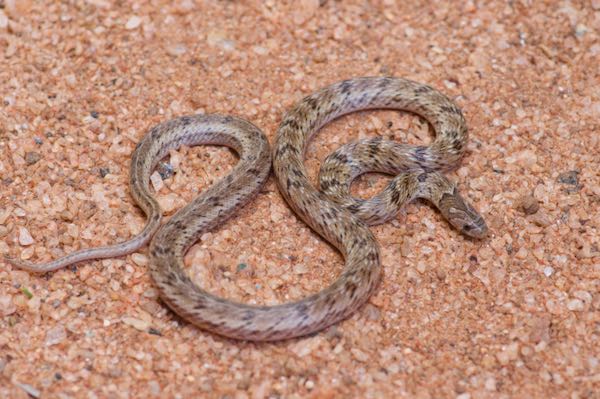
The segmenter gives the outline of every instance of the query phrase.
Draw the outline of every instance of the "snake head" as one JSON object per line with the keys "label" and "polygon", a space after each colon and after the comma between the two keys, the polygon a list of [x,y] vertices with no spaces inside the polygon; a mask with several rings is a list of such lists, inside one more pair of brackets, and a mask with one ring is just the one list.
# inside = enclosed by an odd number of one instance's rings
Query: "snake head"
{"label": "snake head", "polygon": [[444,193],[439,204],[439,208],[445,218],[457,229],[462,233],[468,236],[479,239],[485,238],[488,233],[488,228],[485,222],[479,213],[468,203],[461,196],[455,187],[451,193]]}

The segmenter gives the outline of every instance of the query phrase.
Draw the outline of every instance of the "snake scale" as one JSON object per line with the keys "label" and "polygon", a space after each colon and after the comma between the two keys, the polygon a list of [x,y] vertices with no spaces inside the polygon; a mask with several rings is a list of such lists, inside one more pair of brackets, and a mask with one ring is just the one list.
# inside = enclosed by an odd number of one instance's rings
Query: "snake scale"
{"label": "snake scale", "polygon": [[[13,265],[35,272],[47,272],[84,260],[120,256],[131,252],[150,241],[150,272],[163,300],[180,316],[202,328],[230,338],[259,341],[271,341],[301,336],[318,331],[349,316],[366,301],[376,288],[381,277],[379,245],[368,227],[392,218],[405,203],[419,197],[430,200],[448,221],[464,234],[478,238],[486,236],[486,224],[476,211],[460,196],[455,185],[439,173],[456,165],[464,153],[468,136],[465,120],[459,108],[448,98],[429,86],[401,78],[369,77],[342,81],[324,88],[298,102],[284,117],[279,127],[272,151],[273,167],[279,189],[285,199],[300,218],[341,252],[345,260],[345,266],[339,278],[328,287],[299,301],[272,306],[255,306],[232,302],[210,294],[191,281],[184,269],[183,255],[203,232],[220,224],[256,195],[268,177],[271,165],[271,155],[268,142],[262,131],[249,122],[232,116],[204,115],[181,117],[160,124],[151,129],[136,147],[131,160],[130,183],[132,196],[147,216],[147,223],[142,232],[128,241],[111,246],[81,250],[48,263],[37,264],[7,259]],[[333,119],[355,111],[381,108],[409,111],[420,115],[430,122],[437,134],[430,146],[413,146],[374,138],[351,143],[341,147],[326,159],[320,171],[320,191],[311,184],[304,163],[304,154],[311,139],[320,128]],[[149,177],[157,163],[172,149],[201,144],[226,145],[239,154],[239,161],[230,174],[213,185],[173,216],[161,227],[161,211],[149,188]],[[396,175],[380,194],[368,200],[352,198],[349,194],[350,183],[359,175],[371,171]]]}

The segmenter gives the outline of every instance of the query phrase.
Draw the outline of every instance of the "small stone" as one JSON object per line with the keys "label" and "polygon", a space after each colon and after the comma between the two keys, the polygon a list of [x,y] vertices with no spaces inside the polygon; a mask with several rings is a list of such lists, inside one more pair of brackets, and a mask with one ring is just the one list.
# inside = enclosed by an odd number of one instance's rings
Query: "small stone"
{"label": "small stone", "polygon": [[579,299],[571,299],[567,304],[567,308],[571,311],[583,311],[584,309],[584,302]]}
{"label": "small stone", "polygon": [[296,7],[292,18],[295,25],[300,25],[312,18],[315,14],[319,6],[320,0],[299,0]]}
{"label": "small stone", "polygon": [[550,320],[551,320],[549,316],[543,316],[533,320],[531,324],[531,330],[529,334],[529,342],[536,344],[550,339]]}
{"label": "small stone", "polygon": [[496,389],[496,381],[494,377],[490,377],[485,380],[485,389],[489,391],[495,391]]}
{"label": "small stone", "polygon": [[149,300],[141,303],[140,307],[146,312],[150,315],[156,315],[163,310],[163,309],[159,303],[155,300]]}
{"label": "small stone", "polygon": [[531,195],[525,195],[520,198],[517,202],[517,207],[527,215],[531,215],[536,213],[539,209],[539,204],[537,200]]}
{"label": "small stone", "polygon": [[372,321],[377,321],[381,319],[381,314],[380,310],[376,306],[371,304],[372,303],[367,303],[364,308],[363,312],[367,318],[368,319]]}
{"label": "small stone", "polygon": [[39,398],[41,394],[39,390],[28,384],[22,383],[16,381],[13,383],[24,391],[30,396],[34,398]]}
{"label": "small stone", "polygon": [[319,347],[323,339],[319,335],[314,337],[305,339],[299,341],[291,346],[290,345],[290,349],[296,356],[300,357],[304,357],[308,355],[314,351],[318,347]]}
{"label": "small stone", "polygon": [[66,209],[60,213],[60,217],[63,221],[71,223],[75,218],[71,212]]}
{"label": "small stone", "polygon": [[108,208],[108,202],[105,195],[104,186],[101,184],[93,184],[91,187],[91,198],[96,205],[101,209],[105,209]]}
{"label": "small stone", "polygon": [[19,227],[19,241],[20,245],[25,246],[26,246],[30,245],[34,243],[34,240],[27,229],[24,227]]}
{"label": "small stone", "polygon": [[209,46],[218,47],[226,51],[231,51],[235,49],[235,41],[228,39],[223,31],[212,31],[207,34],[206,42]]}
{"label": "small stone", "polygon": [[267,55],[269,51],[269,49],[265,47],[261,46],[253,46],[252,48],[253,52],[259,55]]}
{"label": "small stone", "polygon": [[162,188],[164,185],[163,180],[159,172],[155,170],[150,177],[150,181],[153,187],[155,192],[159,192]]}
{"label": "small stone", "polygon": [[169,55],[175,56],[179,56],[183,55],[187,52],[187,48],[185,45],[181,44],[175,44],[177,45],[169,46],[166,50]]}
{"label": "small stone", "polygon": [[543,272],[546,277],[550,277],[554,272],[554,268],[548,266],[543,269]]}
{"label": "small stone", "polygon": [[284,215],[276,209],[271,208],[271,213],[270,218],[273,223],[278,224],[282,220]]}
{"label": "small stone", "polygon": [[170,213],[176,209],[180,205],[183,200],[175,193],[171,193],[169,194],[157,197],[157,201],[158,201],[161,208],[166,214]]}
{"label": "small stone", "polygon": [[504,366],[508,364],[509,362],[517,359],[519,354],[519,342],[514,342],[505,347],[501,352],[497,353],[496,357],[500,364]]}
{"label": "small stone", "polygon": [[589,33],[589,28],[586,26],[582,24],[577,24],[575,28],[575,33],[576,37],[583,37],[588,31]]}
{"label": "small stone", "polygon": [[50,346],[58,344],[65,340],[67,338],[67,334],[65,328],[60,324],[47,331],[45,339],[45,345]]}
{"label": "small stone", "polygon": [[24,15],[30,12],[33,5],[33,0],[5,0],[2,2],[0,4],[4,3],[4,7],[9,13],[17,15]]}
{"label": "small stone", "polygon": [[441,269],[437,269],[436,272],[436,276],[440,281],[444,281],[446,279],[447,275],[445,271]]}
{"label": "small stone", "polygon": [[531,215],[529,219],[536,225],[540,227],[547,227],[549,226],[553,223],[547,213],[542,210],[535,213],[535,214]]}
{"label": "small stone", "polygon": [[37,296],[31,298],[29,297],[28,296],[27,306],[29,310],[33,313],[37,313],[38,312],[41,305],[41,298]]}
{"label": "small stone", "polygon": [[27,260],[32,258],[34,254],[35,248],[36,247],[30,246],[23,249],[20,254],[20,259],[23,260]]}
{"label": "small stone", "polygon": [[573,171],[564,172],[560,174],[559,175],[557,181],[562,184],[576,186],[578,185],[578,177],[579,171],[575,170],[571,170]]}
{"label": "small stone", "polygon": [[587,242],[583,244],[582,248],[575,253],[575,256],[579,259],[581,259],[592,258],[600,255],[600,253],[597,249],[593,249],[591,245]]}
{"label": "small stone", "polygon": [[15,312],[16,310],[16,306],[12,299],[12,297],[8,295],[0,295],[0,316],[4,317],[9,315]]}
{"label": "small stone", "polygon": [[531,167],[537,163],[537,155],[531,150],[525,150],[517,153],[512,156],[508,157],[506,160],[507,163],[511,164],[515,163],[520,166],[525,167]]}
{"label": "small stone", "polygon": [[6,15],[3,11],[4,10],[0,10],[0,29],[6,29],[8,26],[9,21],[7,16]]}
{"label": "small stone", "polygon": [[524,247],[521,247],[515,255],[515,257],[522,260],[523,259],[527,258],[528,254],[528,250]]}
{"label": "small stone", "polygon": [[148,264],[148,260],[147,256],[139,253],[133,253],[131,256],[132,262],[139,266],[147,266]]}
{"label": "small stone", "polygon": [[591,294],[589,292],[581,290],[580,290],[573,292],[573,296],[581,300],[585,303],[592,303],[593,298]]}
{"label": "small stone", "polygon": [[161,392],[161,390],[159,382],[155,380],[152,380],[148,382],[149,389],[151,394],[155,396],[159,396]]}
{"label": "small stone", "polygon": [[141,25],[142,20],[139,16],[135,16],[135,15],[130,17],[125,26],[126,29],[131,30],[135,29]]}
{"label": "small stone", "polygon": [[300,263],[293,266],[293,272],[296,274],[304,274],[308,272],[308,269],[304,263]]}
{"label": "small stone", "polygon": [[130,317],[123,317],[122,319],[123,323],[133,327],[137,330],[147,332],[150,327],[150,323],[144,320],[139,319]]}
{"label": "small stone", "polygon": [[510,360],[507,354],[503,351],[496,354],[496,357],[499,363],[504,366],[508,364]]}
{"label": "small stone", "polygon": [[150,327],[147,332],[152,335],[162,336],[162,335],[161,331],[153,327]]}
{"label": "small stone", "polygon": [[361,362],[366,362],[369,360],[369,356],[358,348],[353,348],[350,350],[355,359]]}
{"label": "small stone", "polygon": [[158,164],[157,170],[163,180],[165,180],[171,177],[174,173],[174,166],[172,166],[172,164],[166,162],[162,162]]}
{"label": "small stone", "polygon": [[28,165],[32,165],[38,162],[41,158],[40,154],[36,152],[26,152],[25,155],[25,160]]}
{"label": "small stone", "polygon": [[486,368],[488,369],[494,367],[494,366],[496,362],[495,358],[491,355],[489,354],[485,354],[482,360],[482,365]]}

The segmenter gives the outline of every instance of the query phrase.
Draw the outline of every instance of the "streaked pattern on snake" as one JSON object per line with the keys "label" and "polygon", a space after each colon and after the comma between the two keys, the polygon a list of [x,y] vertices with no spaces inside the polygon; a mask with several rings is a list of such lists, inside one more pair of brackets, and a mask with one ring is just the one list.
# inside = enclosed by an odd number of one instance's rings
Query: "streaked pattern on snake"
{"label": "streaked pattern on snake", "polygon": [[[345,258],[345,267],[338,279],[328,287],[299,301],[272,306],[253,306],[229,301],[206,292],[191,281],[184,270],[183,255],[203,232],[220,224],[255,195],[267,179],[271,164],[268,142],[260,130],[250,123],[238,118],[215,115],[177,118],[152,128],[137,146],[131,161],[130,184],[133,197],[147,215],[148,221],[142,233],[127,242],[103,248],[83,250],[48,263],[39,265],[9,260],[14,265],[36,272],[49,271],[88,259],[118,256],[131,252],[150,240],[150,271],[162,298],[175,312],[199,327],[230,338],[259,341],[271,341],[301,336],[318,331],[349,316],[366,301],[377,287],[381,277],[378,243],[366,225],[380,223],[393,217],[406,202],[418,197],[430,200],[454,226],[467,235],[479,238],[486,236],[487,228],[482,218],[458,193],[456,186],[438,172],[454,167],[464,153],[468,135],[465,121],[459,108],[448,98],[431,87],[405,79],[376,77],[351,79],[331,85],[303,99],[285,115],[279,127],[273,150],[273,167],[280,191],[290,206],[309,226],[337,248]],[[321,192],[310,183],[304,163],[304,153],[312,137],[324,124],[347,113],[378,108],[405,110],[421,115],[433,125],[437,136],[430,146],[412,146],[389,142],[378,138],[352,143],[340,148],[326,160],[321,171]],[[229,146],[238,153],[240,160],[231,173],[205,191],[160,228],[161,211],[149,188],[149,177],[157,163],[170,150],[180,145],[214,144]],[[352,180],[368,170],[397,175],[381,194],[369,200],[350,198],[348,191]]]}

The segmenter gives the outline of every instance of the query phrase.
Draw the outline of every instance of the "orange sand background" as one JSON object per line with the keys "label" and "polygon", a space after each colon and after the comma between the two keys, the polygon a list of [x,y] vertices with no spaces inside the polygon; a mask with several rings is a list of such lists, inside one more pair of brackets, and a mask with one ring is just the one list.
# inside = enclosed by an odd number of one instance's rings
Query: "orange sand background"
{"label": "orange sand background", "polygon": [[[79,0],[67,2],[0,0],[0,252],[31,260],[48,260],[77,249],[124,240],[142,228],[144,217],[134,204],[127,185],[130,153],[147,128],[173,117],[197,112],[235,114],[260,126],[272,141],[282,114],[295,102],[320,87],[345,78],[373,75],[401,76],[427,83],[455,98],[467,117],[471,134],[468,156],[451,176],[486,218],[492,235],[482,243],[459,236],[430,206],[411,203],[393,223],[373,228],[381,244],[385,278],[375,296],[351,318],[314,336],[272,344],[251,344],[218,338],[177,318],[158,299],[147,271],[147,248],[127,257],[86,263],[37,277],[0,262],[0,397],[107,398],[161,397],[262,398],[404,397],[427,398],[599,398],[600,386],[600,177],[600,68],[600,1],[295,1],[137,1]],[[203,235],[186,257],[195,280],[214,293],[248,303],[273,304],[300,298],[331,283],[342,269],[342,258],[292,214],[271,179],[259,197],[221,228]],[[338,145],[362,137],[380,135],[415,144],[430,141],[427,123],[414,116],[389,111],[355,114],[328,125],[309,148],[307,164],[315,177],[320,161]],[[154,180],[162,206],[169,215],[230,169],[236,157],[223,148],[205,147],[173,151],[174,178]],[[354,186],[356,195],[373,195],[385,181],[371,174]]]}

